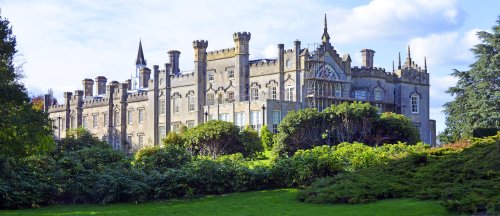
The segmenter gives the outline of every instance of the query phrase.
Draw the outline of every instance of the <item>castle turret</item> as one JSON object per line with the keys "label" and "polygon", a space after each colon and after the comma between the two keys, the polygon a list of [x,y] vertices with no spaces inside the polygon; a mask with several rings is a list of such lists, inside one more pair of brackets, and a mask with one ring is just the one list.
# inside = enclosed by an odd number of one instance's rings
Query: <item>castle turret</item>
{"label": "castle turret", "polygon": [[374,55],[375,51],[370,49],[364,49],[360,52],[362,52],[362,66],[369,68],[373,68],[373,63]]}
{"label": "castle turret", "polygon": [[179,65],[179,61],[180,53],[182,52],[175,50],[171,50],[169,51],[168,52],[169,58],[169,62],[171,66],[172,72],[171,70],[171,74],[176,75],[180,73]]}
{"label": "castle turret", "polygon": [[206,58],[207,54],[206,50],[208,46],[208,41],[202,40],[193,41],[194,55],[195,53],[194,60],[195,65],[194,70],[194,74],[196,78],[195,87],[197,91],[197,99],[196,104],[199,105],[194,109],[197,113],[197,124],[204,122],[204,113],[203,106],[206,105],[206,89],[207,76],[206,69],[207,65]]}
{"label": "castle turret", "polygon": [[236,54],[235,59],[235,83],[233,83],[234,87],[240,91],[235,92],[235,99],[238,101],[244,101],[248,99],[249,75],[249,42],[251,38],[251,33],[243,32],[237,32],[233,34],[233,39],[235,43],[235,50]]}

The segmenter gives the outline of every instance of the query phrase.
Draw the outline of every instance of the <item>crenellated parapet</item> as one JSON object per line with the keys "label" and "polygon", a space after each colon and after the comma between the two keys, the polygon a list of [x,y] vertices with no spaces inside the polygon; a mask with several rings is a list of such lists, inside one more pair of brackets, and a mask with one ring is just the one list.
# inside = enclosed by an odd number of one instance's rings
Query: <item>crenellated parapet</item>
{"label": "crenellated parapet", "polygon": [[233,47],[231,48],[221,49],[213,51],[208,51],[207,54],[207,61],[214,60],[229,58],[233,58],[236,54],[235,50],[237,50]]}
{"label": "crenellated parapet", "polygon": [[251,60],[249,64],[250,68],[262,67],[266,67],[271,66],[275,67],[277,63],[277,60],[275,59],[260,59],[258,60]]}
{"label": "crenellated parapet", "polygon": [[127,95],[127,102],[131,102],[144,101],[148,100],[148,91],[140,91],[132,93],[131,93]]}
{"label": "crenellated parapet", "polygon": [[378,78],[384,79],[388,82],[396,82],[399,78],[396,73],[388,72],[384,69],[386,68],[374,67],[368,67],[364,66],[358,67],[359,66],[354,66],[351,70],[351,74],[353,77]]}
{"label": "crenellated parapet", "polygon": [[63,104],[58,105],[60,104],[56,105],[53,105],[48,107],[48,113],[58,112],[65,111],[66,107],[66,106],[67,105]]}

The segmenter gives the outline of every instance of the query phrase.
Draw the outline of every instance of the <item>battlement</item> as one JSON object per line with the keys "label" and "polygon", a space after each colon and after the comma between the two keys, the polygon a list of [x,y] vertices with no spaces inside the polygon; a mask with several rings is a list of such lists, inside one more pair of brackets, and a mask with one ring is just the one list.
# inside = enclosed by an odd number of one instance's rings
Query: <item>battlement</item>
{"label": "battlement", "polygon": [[292,49],[289,49],[285,50],[285,53],[292,53],[295,51]]}
{"label": "battlement", "polygon": [[131,93],[127,95],[127,100],[128,102],[143,101],[148,100],[147,93],[149,92],[145,91],[139,91],[137,92]]}
{"label": "battlement", "polygon": [[53,105],[48,107],[48,111],[49,113],[53,112],[57,112],[64,111],[66,108],[67,107],[63,104],[59,104],[57,105]]}
{"label": "battlement", "polygon": [[233,35],[233,39],[235,42],[240,40],[244,40],[249,41],[251,38],[251,33],[249,32],[235,32]]}
{"label": "battlement", "polygon": [[233,47],[231,48],[221,49],[213,51],[208,51],[207,54],[207,60],[214,60],[227,58],[231,58],[235,56],[236,54],[235,48]]}
{"label": "battlement", "polygon": [[359,67],[360,66],[353,66],[355,67],[351,68],[351,72],[353,77],[375,77],[385,79],[388,81],[393,81],[398,78],[397,74],[390,72],[386,72],[385,68],[375,67],[370,68],[370,67],[363,66]]}
{"label": "battlement", "polygon": [[249,66],[250,67],[261,67],[272,66],[276,66],[277,62],[277,60],[275,59],[257,59],[259,60],[254,60],[250,61]]}
{"label": "battlement", "polygon": [[206,49],[208,46],[208,41],[206,40],[197,40],[193,41],[193,48],[204,49]]}
{"label": "battlement", "polygon": [[82,106],[84,108],[95,107],[100,106],[104,106],[108,105],[109,101],[109,98],[104,98],[104,97],[102,98],[95,98],[88,100],[84,100]]}

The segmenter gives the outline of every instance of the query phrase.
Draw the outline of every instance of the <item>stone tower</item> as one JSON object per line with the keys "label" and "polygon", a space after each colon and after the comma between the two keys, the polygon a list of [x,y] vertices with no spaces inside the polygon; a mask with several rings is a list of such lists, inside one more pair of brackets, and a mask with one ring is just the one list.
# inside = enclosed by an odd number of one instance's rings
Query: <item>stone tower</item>
{"label": "stone tower", "polygon": [[237,32],[233,34],[233,39],[235,43],[235,62],[234,81],[233,85],[237,90],[235,93],[235,101],[243,101],[248,100],[249,75],[249,42],[251,38],[251,33],[243,32]]}
{"label": "stone tower", "polygon": [[197,99],[196,103],[197,105],[195,109],[197,115],[196,124],[204,123],[204,111],[203,107],[206,103],[206,94],[207,86],[206,88],[207,72],[206,74],[207,63],[206,58],[207,54],[206,50],[208,46],[208,41],[202,40],[193,41],[194,55],[194,75],[196,80],[195,84],[195,88],[197,93],[196,99]]}

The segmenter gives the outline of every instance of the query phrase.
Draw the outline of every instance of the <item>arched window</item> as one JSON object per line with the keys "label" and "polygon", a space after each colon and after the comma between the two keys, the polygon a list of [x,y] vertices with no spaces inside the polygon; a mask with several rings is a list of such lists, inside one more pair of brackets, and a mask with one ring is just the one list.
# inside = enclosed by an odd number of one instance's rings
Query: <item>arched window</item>
{"label": "arched window", "polygon": [[411,112],[414,114],[418,114],[419,112],[419,108],[420,96],[417,94],[412,94],[411,97]]}
{"label": "arched window", "polygon": [[383,100],[383,91],[380,87],[376,87],[374,90],[374,100],[380,101]]}

